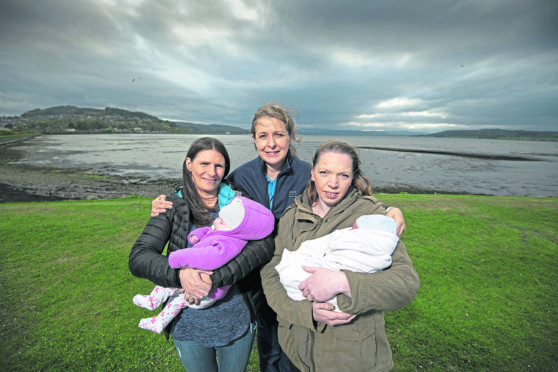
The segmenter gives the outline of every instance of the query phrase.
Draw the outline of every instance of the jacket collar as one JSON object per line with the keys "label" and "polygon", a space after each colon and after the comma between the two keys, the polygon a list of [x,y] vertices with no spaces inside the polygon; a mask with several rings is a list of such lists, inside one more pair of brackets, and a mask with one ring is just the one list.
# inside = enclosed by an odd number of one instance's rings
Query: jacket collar
{"label": "jacket collar", "polygon": [[[288,172],[291,170],[292,166],[293,158],[290,152],[290,150],[287,154],[287,155],[286,159],[279,174],[283,174]],[[258,156],[256,160],[257,160],[257,164],[260,170],[261,170],[263,174],[267,174],[267,168],[266,164],[262,159],[262,158]]]}
{"label": "jacket collar", "polygon": [[[350,187],[347,192],[344,198],[336,205],[329,210],[326,216],[333,216],[343,212],[353,204],[362,194],[354,187]],[[295,200],[299,212],[305,214],[307,213],[315,215],[312,210],[307,195],[307,191],[306,188],[302,195],[298,196]]]}

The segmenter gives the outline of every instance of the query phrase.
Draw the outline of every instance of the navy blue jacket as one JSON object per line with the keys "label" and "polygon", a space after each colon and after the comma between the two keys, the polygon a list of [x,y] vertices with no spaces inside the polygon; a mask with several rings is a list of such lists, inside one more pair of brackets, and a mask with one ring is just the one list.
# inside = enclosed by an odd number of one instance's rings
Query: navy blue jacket
{"label": "navy blue jacket", "polygon": [[[311,165],[295,156],[291,156],[289,151],[282,169],[277,178],[275,193],[273,203],[272,213],[277,221],[289,205],[292,204],[296,196],[302,194],[306,187],[311,175]],[[268,183],[266,176],[266,163],[259,157],[242,165],[229,174],[227,178],[235,187],[251,196],[255,202],[256,201],[269,209]]]}

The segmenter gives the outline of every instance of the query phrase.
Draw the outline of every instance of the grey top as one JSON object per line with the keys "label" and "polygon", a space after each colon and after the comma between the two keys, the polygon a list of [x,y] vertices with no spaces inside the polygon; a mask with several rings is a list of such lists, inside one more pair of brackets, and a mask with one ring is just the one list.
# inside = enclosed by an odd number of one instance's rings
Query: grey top
{"label": "grey top", "polygon": [[[237,285],[233,284],[225,297],[206,309],[193,309],[188,307],[182,310],[174,320],[171,332],[173,339],[180,341],[196,341],[207,347],[217,347],[224,346],[239,338],[245,333],[249,326],[250,322],[250,312],[241,294]],[[189,232],[193,231],[196,227],[192,224]],[[216,217],[216,214],[211,213],[212,217]],[[188,241],[188,248],[192,246]]]}

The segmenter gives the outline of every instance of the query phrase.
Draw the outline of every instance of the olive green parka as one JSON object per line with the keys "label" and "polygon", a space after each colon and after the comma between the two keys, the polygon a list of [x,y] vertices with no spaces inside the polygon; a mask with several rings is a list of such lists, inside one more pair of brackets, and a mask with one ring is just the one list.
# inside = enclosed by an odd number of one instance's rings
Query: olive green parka
{"label": "olive green parka", "polygon": [[358,217],[369,214],[386,214],[383,206],[375,197],[365,196],[353,188],[348,191],[346,196],[322,218],[313,213],[305,193],[297,197],[280,219],[273,258],[261,271],[263,287],[269,305],[276,311],[279,323],[279,340],[282,348],[294,364],[302,371],[361,371],[365,372],[390,370],[393,366],[392,355],[385,331],[384,320],[384,311],[392,311],[402,308],[411,302],[416,295],[419,287],[419,279],[403,243],[399,242],[392,256],[392,265],[386,270],[372,274],[355,272],[344,270],[350,287],[351,297],[341,294],[336,297],[341,311],[352,314],[358,314],[356,318],[346,325],[330,326],[313,319],[312,303],[306,300],[297,302],[289,298],[279,279],[275,266],[280,262],[284,249],[297,250],[303,241],[318,238],[340,229],[352,226]]}

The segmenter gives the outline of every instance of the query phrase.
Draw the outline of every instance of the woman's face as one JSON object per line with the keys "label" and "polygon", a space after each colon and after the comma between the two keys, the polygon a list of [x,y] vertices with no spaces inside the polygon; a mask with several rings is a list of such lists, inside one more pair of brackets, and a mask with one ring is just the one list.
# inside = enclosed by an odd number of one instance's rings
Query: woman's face
{"label": "woman's face", "polygon": [[314,182],[319,197],[318,206],[323,212],[326,212],[342,200],[351,185],[353,177],[352,172],[352,159],[348,154],[329,152],[325,152],[320,155],[318,161],[311,171],[311,178]]}
{"label": "woman's face", "polygon": [[252,138],[254,142],[259,155],[266,164],[274,168],[278,168],[282,166],[287,156],[287,155],[291,141],[291,137],[287,131],[285,123],[275,118],[265,117],[261,117],[256,121],[255,128],[255,133]]}
{"label": "woman's face", "polygon": [[212,150],[204,150],[199,152],[194,159],[186,158],[186,164],[187,168],[191,173],[193,181],[197,189],[201,196],[217,196],[218,188],[223,178],[225,170],[225,159],[222,154],[215,150],[211,149]]}

